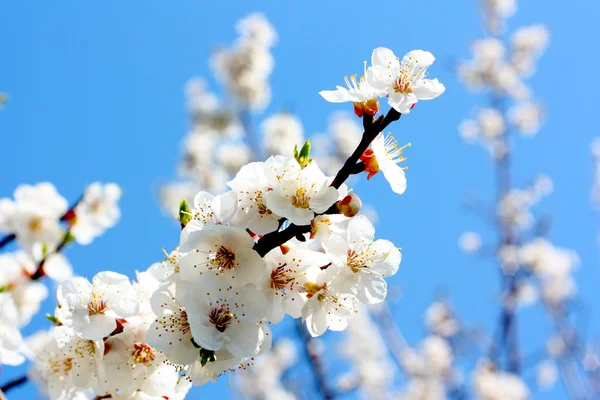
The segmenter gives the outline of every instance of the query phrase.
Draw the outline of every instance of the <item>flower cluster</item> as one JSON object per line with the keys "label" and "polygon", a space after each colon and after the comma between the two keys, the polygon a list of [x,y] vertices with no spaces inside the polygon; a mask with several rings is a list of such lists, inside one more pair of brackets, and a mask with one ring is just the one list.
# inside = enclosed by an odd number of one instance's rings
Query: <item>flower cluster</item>
{"label": "flower cluster", "polygon": [[22,185],[16,188],[13,199],[6,198],[0,199],[0,232],[6,235],[0,238],[0,249],[15,241],[19,245],[18,249],[0,254],[0,293],[2,308],[2,335],[0,335],[0,364],[16,364],[24,361],[22,354],[24,350],[19,330],[27,325],[40,308],[41,303],[48,297],[48,289],[39,279],[46,276],[57,282],[61,282],[71,277],[72,269],[68,259],[60,252],[73,241],[86,245],[116,223],[119,218],[118,201],[122,192],[117,185],[94,183],[88,186],[79,200],[71,208],[51,183],[41,183],[36,185]]}
{"label": "flower cluster", "polygon": [[478,364],[473,377],[473,385],[479,398],[493,400],[525,400],[530,398],[530,391],[519,376],[505,371],[499,370],[495,364],[489,360],[483,359]]}
{"label": "flower cluster", "polygon": [[389,49],[380,46],[372,52],[371,65],[367,68],[365,61],[364,74],[357,82],[356,75],[344,78],[347,88],[339,86],[334,90],[320,92],[321,96],[329,102],[353,102],[356,115],[360,117],[364,114],[374,115],[379,109],[379,103],[378,98],[387,96],[389,105],[400,113],[405,114],[409,112],[419,100],[430,100],[436,98],[445,91],[445,87],[436,79],[426,79],[428,69],[433,63],[435,58],[429,51],[415,50],[408,53],[401,60]]}
{"label": "flower cluster", "polygon": [[[91,283],[83,278],[71,278],[61,283],[58,290],[58,305],[54,319],[61,325],[52,329],[51,338],[37,355],[33,375],[53,398],[58,398],[70,390],[92,390],[98,396],[140,394],[178,398],[185,394],[187,386],[181,383],[181,375],[197,386],[213,380],[223,373],[252,366],[254,357],[271,349],[272,336],[269,324],[279,323],[285,315],[302,319],[313,336],[320,336],[327,330],[344,330],[361,303],[372,304],[384,301],[387,290],[386,278],[395,274],[401,261],[400,251],[389,241],[375,238],[375,231],[369,220],[348,206],[346,185],[331,186],[333,178],[325,175],[314,161],[306,164],[300,159],[275,156],[244,166],[229,184],[231,191],[215,196],[200,191],[195,197],[193,207],[182,206],[180,244],[165,260],[138,274],[138,281],[133,284],[123,275],[107,271],[96,275]],[[299,236],[262,254],[256,250],[257,243],[278,232],[282,220],[307,229]]]}
{"label": "flower cluster", "polygon": [[[482,145],[495,157],[501,159],[508,150],[505,143],[502,139],[510,129],[524,136],[531,136],[536,134],[542,125],[544,117],[543,106],[535,100],[531,91],[523,81],[535,72],[535,63],[545,50],[549,37],[548,29],[541,25],[533,25],[528,27],[521,28],[513,32],[509,43],[504,42],[494,36],[487,37],[475,40],[471,47],[472,59],[460,63],[458,67],[458,75],[468,87],[474,90],[483,90],[490,91],[496,100],[491,106],[474,110],[472,119],[464,120],[459,127],[459,133],[464,140]],[[491,15],[501,18],[508,16],[502,9],[510,10],[514,8],[514,1],[488,1],[485,6]]]}
{"label": "flower cluster", "polygon": [[[270,89],[268,80],[274,64],[270,51],[277,38],[275,30],[262,14],[257,13],[240,20],[236,27],[240,35],[232,49],[221,48],[213,56],[212,64],[215,76],[224,84],[232,99],[232,104],[226,104],[208,89],[206,82],[200,78],[192,78],[186,86],[187,104],[191,125],[189,132],[183,143],[183,156],[179,163],[178,174],[183,181],[162,185],[160,195],[164,207],[170,214],[176,214],[179,201],[184,198],[191,202],[195,193],[201,190],[219,192],[225,189],[224,183],[244,165],[251,161],[261,157],[260,150],[251,138],[244,137],[244,124],[249,116],[248,111],[264,109],[270,99]],[[287,150],[304,140],[300,137]],[[296,140],[293,134],[289,140]]]}
{"label": "flower cluster", "polygon": [[[274,156],[263,162],[255,162],[244,166],[229,184],[231,191],[215,196],[202,192],[197,194],[181,235],[180,245],[164,264],[164,283],[153,297],[154,310],[158,318],[151,326],[151,344],[162,351],[172,363],[180,365],[194,383],[199,384],[214,378],[225,371],[247,366],[253,357],[270,348],[271,334],[267,323],[279,323],[286,314],[304,321],[313,336],[322,335],[327,329],[342,330],[347,326],[360,301],[368,304],[382,301],[387,293],[384,277],[394,275],[400,263],[400,251],[386,240],[375,240],[373,227],[364,215],[349,218],[339,212],[347,195],[347,188],[331,186],[333,178],[326,176],[314,161],[305,166],[295,158]],[[281,219],[308,229],[298,238],[271,249],[262,258],[256,250],[255,238],[265,235],[260,241],[277,232]]]}
{"label": "flower cluster", "polygon": [[[250,112],[264,108],[270,99],[268,79],[274,64],[269,51],[277,36],[264,17],[256,13],[238,23],[239,39],[231,49],[221,49],[213,56],[214,71],[232,97],[232,105],[224,107],[199,79],[188,83],[188,107],[193,120],[178,173],[191,182],[165,188],[163,200],[177,198],[179,207],[176,213],[181,227],[176,248],[131,281],[127,276],[111,271],[98,272],[91,280],[72,276],[71,267],[61,251],[72,242],[87,245],[118,221],[121,189],[113,184],[95,183],[87,187],[81,198],[70,207],[51,184],[18,187],[13,199],[0,199],[0,231],[6,234],[0,247],[14,241],[21,246],[20,251],[1,255],[0,286],[0,363],[17,364],[29,358],[33,364],[27,377],[52,399],[101,398],[140,399],[183,399],[192,385],[203,385],[228,372],[250,369],[260,355],[271,350],[273,339],[270,326],[287,318],[296,319],[308,344],[327,331],[344,331],[355,316],[360,315],[352,330],[356,336],[369,318],[363,306],[382,303],[387,295],[387,279],[397,273],[402,258],[400,249],[388,240],[376,238],[373,223],[361,212],[362,200],[345,184],[350,176],[365,173],[368,180],[381,171],[395,193],[402,194],[407,188],[403,152],[410,144],[402,146],[384,129],[412,109],[418,100],[431,100],[446,90],[438,80],[427,79],[427,69],[434,62],[433,54],[420,50],[411,51],[401,61],[387,48],[376,48],[359,86],[352,77],[350,91],[320,92],[327,101],[351,101],[365,131],[347,117],[336,116],[326,141],[331,149],[322,155],[326,173],[317,162],[298,118],[283,111],[262,121],[263,143],[251,135]],[[267,390],[277,398],[294,396],[276,382],[294,359],[278,340],[279,346],[260,362],[263,369],[246,374],[253,384],[265,380],[256,393]],[[46,332],[39,332],[24,342],[19,331],[37,310],[47,291],[37,280],[47,275],[58,283],[56,310],[46,318],[55,325]],[[372,367],[385,368],[383,339],[369,367],[358,369],[362,386],[373,388],[384,385],[386,380],[369,373]],[[379,97],[388,97],[391,109],[379,117]],[[346,354],[358,364],[361,351]],[[263,161],[263,151],[275,154]],[[273,383],[269,366],[278,379]]]}
{"label": "flower cluster", "polygon": [[55,326],[46,334],[36,339],[30,351],[33,363],[29,376],[37,383],[39,388],[52,399],[85,397],[87,393],[93,392],[96,397],[107,398],[183,399],[191,385],[186,380],[181,380],[179,372],[168,363],[163,353],[148,345],[149,327],[156,317],[152,312],[151,296],[161,283],[148,271],[139,273],[137,281],[132,284],[126,276],[111,272],[102,272],[96,275],[91,282],[79,277],[69,279],[60,284],[57,295],[58,304],[53,320],[60,326]]}

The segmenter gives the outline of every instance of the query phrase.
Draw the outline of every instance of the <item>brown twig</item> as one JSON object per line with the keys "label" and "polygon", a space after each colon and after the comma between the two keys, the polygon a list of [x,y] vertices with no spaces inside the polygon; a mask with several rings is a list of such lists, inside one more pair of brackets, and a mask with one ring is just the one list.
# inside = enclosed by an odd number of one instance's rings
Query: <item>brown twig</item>
{"label": "brown twig", "polygon": [[[401,114],[394,109],[392,107],[384,118],[381,117],[374,121],[372,116],[364,115],[363,120],[364,132],[360,142],[352,154],[346,161],[333,180],[331,185],[337,189],[348,179],[350,175],[359,173],[364,171],[364,166],[359,161],[360,157],[365,151],[380,132],[384,130],[389,124],[400,119]],[[310,232],[310,225],[299,226],[292,223],[289,227],[281,231],[276,231],[265,235],[254,244],[254,250],[263,258],[268,252],[294,238]]]}
{"label": "brown twig", "polygon": [[28,379],[26,375],[25,375],[8,382],[1,387],[0,388],[0,392],[5,393],[6,393],[16,387],[20,386],[28,381]]}

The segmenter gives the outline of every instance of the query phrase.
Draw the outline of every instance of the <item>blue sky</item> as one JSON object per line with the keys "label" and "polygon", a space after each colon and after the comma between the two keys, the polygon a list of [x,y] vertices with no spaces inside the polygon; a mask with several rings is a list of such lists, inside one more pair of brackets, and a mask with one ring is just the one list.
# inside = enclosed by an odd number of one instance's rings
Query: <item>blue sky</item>
{"label": "blue sky", "polygon": [[[341,82],[342,76],[358,71],[375,46],[387,46],[399,54],[417,48],[431,50],[439,60],[429,72],[446,84],[447,92],[436,101],[424,103],[390,128],[400,142],[413,142],[408,154],[408,192],[396,197],[381,178],[355,187],[365,202],[376,205],[381,218],[377,236],[389,238],[403,249],[404,261],[393,283],[404,295],[395,307],[397,322],[412,344],[423,335],[422,314],[437,292],[448,295],[464,320],[490,328],[496,320],[497,273],[494,264],[465,255],[456,246],[461,231],[484,229],[481,221],[460,207],[465,195],[472,192],[485,201],[494,200],[492,163],[482,150],[462,143],[455,127],[481,99],[466,92],[452,74],[451,65],[458,58],[467,56],[468,43],[482,33],[474,0],[432,0],[426,3],[395,1],[367,7],[365,2],[339,1],[272,2],[126,1],[68,1],[58,2],[13,1],[0,3],[0,91],[10,93],[9,102],[0,113],[0,197],[11,196],[17,184],[52,181],[66,198],[76,200],[85,184],[97,180],[118,182],[124,189],[122,222],[88,247],[72,247],[67,253],[78,273],[90,277],[98,271],[109,269],[132,275],[162,257],[161,247],[175,247],[179,228],[161,213],[154,193],[159,183],[173,177],[181,141],[187,126],[182,85],[193,75],[210,77],[207,59],[215,45],[235,39],[234,22],[252,11],[263,11],[277,28],[280,40],[273,52],[277,63],[271,80],[274,96],[266,114],[291,106],[309,133],[325,130],[330,113],[347,107],[325,103],[316,93]],[[599,84],[585,69],[593,70],[600,57],[586,41],[600,37],[600,26],[595,19],[599,5],[591,0],[572,2],[521,0],[519,13],[508,21],[511,27],[543,22],[552,30],[552,42],[530,84],[548,109],[548,123],[535,139],[519,140],[515,160],[515,182],[522,185],[538,172],[548,173],[554,180],[555,192],[537,208],[552,215],[552,240],[558,245],[577,249],[583,262],[576,275],[585,307],[590,314],[590,332],[598,332],[600,320],[596,293],[600,277],[597,238],[600,220],[589,204],[589,192],[593,179],[593,164],[588,145],[599,133],[594,122]],[[547,332],[548,324],[536,309],[524,312],[519,327],[524,347],[533,350]],[[191,391],[190,399],[217,393],[224,399],[234,394],[223,382]],[[1,383],[20,372],[6,367],[0,376]],[[561,386],[541,399],[564,398]],[[30,385],[14,395],[34,396]],[[45,321],[36,321],[27,330],[44,328]]]}

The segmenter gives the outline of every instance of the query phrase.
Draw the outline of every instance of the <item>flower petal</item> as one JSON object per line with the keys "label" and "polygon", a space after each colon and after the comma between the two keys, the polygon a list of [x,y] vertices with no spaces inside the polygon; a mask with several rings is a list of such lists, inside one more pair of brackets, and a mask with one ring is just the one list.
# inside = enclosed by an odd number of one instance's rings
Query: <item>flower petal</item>
{"label": "flower petal", "polygon": [[445,86],[438,81],[438,79],[429,80],[427,79],[422,79],[414,83],[412,90],[413,94],[420,100],[430,100],[435,98],[441,95],[445,90]]}
{"label": "flower petal", "polygon": [[395,163],[391,162],[384,168],[381,169],[386,179],[389,183],[391,187],[394,192],[399,194],[403,194],[406,189],[407,184],[405,175],[404,170]]}
{"label": "flower petal", "polygon": [[319,92],[319,93],[326,101],[336,103],[353,101],[353,97],[351,95],[348,90],[340,86],[336,86],[337,90],[327,90]]}

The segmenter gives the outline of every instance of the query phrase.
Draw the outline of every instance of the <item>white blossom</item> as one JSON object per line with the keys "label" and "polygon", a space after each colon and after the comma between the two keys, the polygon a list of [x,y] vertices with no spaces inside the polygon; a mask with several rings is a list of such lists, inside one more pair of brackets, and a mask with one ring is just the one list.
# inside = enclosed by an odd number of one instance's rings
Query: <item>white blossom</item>
{"label": "white blossom", "polygon": [[445,91],[445,87],[436,79],[432,80],[426,79],[428,67],[432,65],[435,59],[430,52],[419,50],[414,50],[406,54],[401,62],[390,49],[379,47],[373,51],[371,63],[366,75],[367,84],[374,89],[375,93],[380,97],[388,96],[389,105],[401,114],[409,113],[414,104],[421,100],[430,100],[436,98]]}
{"label": "white blossom", "polygon": [[78,277],[72,278],[60,284],[57,291],[58,303],[56,314],[63,325],[71,328],[85,339],[99,340],[108,335],[116,329],[118,319],[130,317],[138,311],[139,307],[135,292],[129,280],[126,276],[116,273],[107,271],[98,273],[93,279],[92,284],[84,278]]}
{"label": "white blossom", "polygon": [[[299,225],[309,225],[316,213],[323,213],[338,199],[339,195],[338,190],[330,185],[330,178],[326,177],[314,161],[303,169],[298,169],[290,167],[282,177],[277,188],[264,194],[267,207],[278,215],[286,218],[292,223]],[[294,159],[289,163],[297,163]]]}

